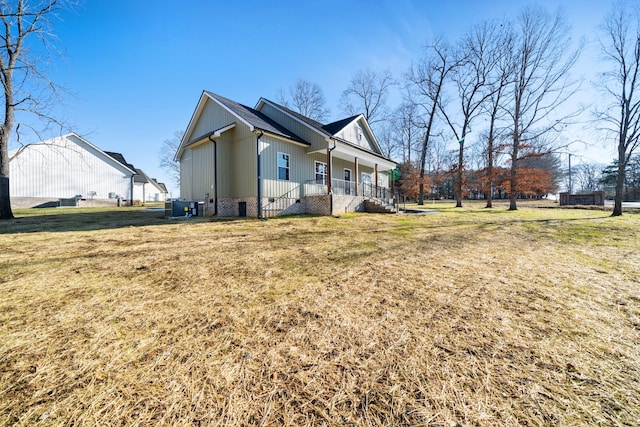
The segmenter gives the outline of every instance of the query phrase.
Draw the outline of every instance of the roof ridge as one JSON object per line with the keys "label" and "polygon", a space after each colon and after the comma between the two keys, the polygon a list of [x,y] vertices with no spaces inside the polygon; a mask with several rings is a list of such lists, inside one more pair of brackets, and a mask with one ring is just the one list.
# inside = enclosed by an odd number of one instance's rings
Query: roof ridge
{"label": "roof ridge", "polygon": [[317,130],[330,136],[332,136],[324,129],[324,125],[316,120],[315,120],[293,110],[281,104],[275,102],[263,97],[264,100],[270,103],[283,110],[287,113],[302,121],[303,121]]}
{"label": "roof ridge", "polygon": [[259,111],[240,103],[212,92],[204,90],[211,97],[221,103],[235,114],[255,128],[288,138],[294,141],[309,144],[309,143],[281,124]]}

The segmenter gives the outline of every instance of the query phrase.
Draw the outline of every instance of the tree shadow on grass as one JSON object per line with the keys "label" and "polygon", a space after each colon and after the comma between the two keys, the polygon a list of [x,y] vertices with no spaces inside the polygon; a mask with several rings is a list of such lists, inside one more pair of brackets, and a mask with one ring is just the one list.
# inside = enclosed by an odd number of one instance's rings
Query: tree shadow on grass
{"label": "tree shadow on grass", "polygon": [[232,218],[214,219],[210,217],[164,218],[164,211],[139,208],[102,209],[96,208],[81,209],[69,208],[59,208],[57,209],[48,209],[44,212],[28,210],[17,211],[15,219],[0,222],[0,234],[13,234],[51,232],[65,232],[119,229],[133,227],[173,225],[180,223],[194,223],[218,221],[232,221]]}

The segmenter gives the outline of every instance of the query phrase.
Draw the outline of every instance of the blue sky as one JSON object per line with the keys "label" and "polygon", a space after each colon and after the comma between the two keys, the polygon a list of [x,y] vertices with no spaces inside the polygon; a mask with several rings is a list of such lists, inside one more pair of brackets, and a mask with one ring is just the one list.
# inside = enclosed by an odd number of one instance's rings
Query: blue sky
{"label": "blue sky", "polygon": [[[253,107],[260,97],[276,99],[279,88],[286,88],[301,77],[322,86],[333,119],[341,118],[338,101],[350,78],[360,69],[389,70],[398,78],[421,55],[424,44],[435,36],[443,35],[454,42],[466,27],[487,18],[511,17],[531,2],[512,0],[461,1],[401,0],[379,1],[350,0],[336,1],[242,1],[86,0],[84,5],[62,12],[54,27],[64,54],[49,71],[50,78],[71,92],[57,112],[70,123],[72,129],[103,150],[121,152],[127,160],[177,191],[158,166],[159,146],[176,131],[186,128],[202,90],[209,90]],[[581,0],[536,2],[552,10],[563,6],[576,38],[587,37],[587,49],[575,76],[592,69],[594,37],[597,26],[611,4],[607,1]],[[592,147],[584,160],[609,156],[599,147]],[[588,139],[578,131],[570,139]]]}

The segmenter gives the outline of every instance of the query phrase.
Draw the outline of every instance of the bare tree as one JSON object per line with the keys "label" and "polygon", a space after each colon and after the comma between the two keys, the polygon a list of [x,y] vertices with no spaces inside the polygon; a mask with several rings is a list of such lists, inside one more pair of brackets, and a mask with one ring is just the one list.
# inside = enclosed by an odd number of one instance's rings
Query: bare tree
{"label": "bare tree", "polygon": [[640,10],[637,6],[632,9],[626,8],[624,4],[620,2],[614,6],[612,10],[605,18],[603,28],[605,40],[601,40],[601,48],[605,58],[612,66],[611,70],[604,74],[604,93],[611,102],[605,110],[598,113],[599,119],[604,123],[604,127],[616,142],[618,155],[617,160],[617,173],[615,191],[615,200],[612,216],[622,216],[622,204],[625,176],[629,160],[640,144]]}
{"label": "bare tree", "polygon": [[504,131],[497,125],[504,115],[504,112],[501,107],[506,90],[513,77],[513,70],[514,62],[511,56],[514,51],[514,36],[512,26],[508,23],[497,24],[494,20],[493,25],[499,29],[495,35],[495,43],[494,48],[498,49],[497,56],[497,61],[489,76],[490,96],[486,99],[483,107],[489,118],[489,126],[487,130],[486,147],[486,167],[484,177],[487,187],[486,195],[487,198],[486,207],[492,209],[493,191],[495,176],[494,168],[496,157],[496,142],[504,137]]}
{"label": "bare tree", "polygon": [[173,138],[164,140],[159,151],[160,168],[167,172],[174,183],[179,187],[180,183],[180,166],[179,161],[175,160],[175,156],[178,150],[184,135],[184,131],[175,131]]}
{"label": "bare tree", "polygon": [[401,151],[401,155],[402,163],[411,163],[416,159],[412,157],[416,149],[421,138],[420,128],[418,127],[419,119],[416,105],[409,102],[405,102],[392,113],[390,121],[391,125],[392,133]]}
{"label": "bare tree", "polygon": [[[444,118],[458,143],[458,160],[456,171],[455,189],[456,197],[456,207],[462,207],[463,186],[465,165],[464,149],[467,135],[470,131],[473,121],[482,113],[485,102],[492,94],[493,86],[489,84],[491,74],[503,55],[505,46],[500,45],[501,40],[499,30],[493,22],[486,21],[476,26],[462,37],[457,52],[457,66],[452,70],[451,78],[456,88],[457,102],[451,112],[440,98],[439,107]],[[461,120],[457,124],[456,120]]]}
{"label": "bare tree", "polygon": [[576,113],[559,116],[558,109],[576,90],[569,80],[569,71],[578,59],[580,48],[574,50],[570,49],[571,44],[569,28],[559,10],[554,15],[539,7],[531,7],[523,10],[516,21],[516,37],[514,55],[514,76],[505,111],[510,118],[512,139],[510,150],[510,203],[509,210],[516,210],[519,193],[518,180],[518,162],[525,158],[531,141],[539,140],[541,136],[558,131]]}
{"label": "bare tree", "polygon": [[440,100],[443,95],[443,89],[446,81],[452,71],[458,65],[447,42],[443,39],[437,39],[433,44],[426,47],[425,56],[416,65],[412,65],[406,76],[409,83],[409,93],[411,102],[424,113],[421,126],[424,130],[420,159],[420,186],[418,204],[424,205],[424,182],[426,158],[429,142],[434,130],[434,124],[438,111]]}
{"label": "bare tree", "polygon": [[[0,125],[0,219],[12,219],[13,215],[10,203],[9,184],[9,160],[8,147],[14,130],[19,139],[19,124],[16,120],[16,112],[27,112],[33,114],[37,120],[50,121],[47,102],[60,89],[46,77],[44,68],[40,67],[37,54],[29,49],[37,41],[48,50],[54,38],[51,32],[51,19],[61,7],[61,0],[51,0],[31,3],[25,0],[18,0],[10,2],[0,2],[0,18],[4,26],[4,31],[0,33],[0,79],[3,85],[4,107],[2,121]],[[30,124],[23,123],[28,128]]]}
{"label": "bare tree", "polygon": [[321,87],[317,84],[303,79],[299,79],[294,86],[289,88],[285,94],[285,90],[281,89],[278,94],[278,102],[290,109],[319,122],[324,122],[329,116],[330,112],[326,105],[326,100]]}
{"label": "bare tree", "polygon": [[578,193],[591,192],[596,191],[599,186],[599,182],[601,175],[601,171],[604,165],[592,163],[582,163],[573,167],[570,173],[572,177],[572,185],[574,182]]}
{"label": "bare tree", "polygon": [[386,103],[389,95],[389,91],[395,82],[389,70],[385,70],[379,73],[368,69],[358,71],[351,79],[347,88],[343,92],[340,101],[343,112],[348,115],[354,115],[362,113],[370,125],[374,125],[382,121],[386,120],[389,114]]}

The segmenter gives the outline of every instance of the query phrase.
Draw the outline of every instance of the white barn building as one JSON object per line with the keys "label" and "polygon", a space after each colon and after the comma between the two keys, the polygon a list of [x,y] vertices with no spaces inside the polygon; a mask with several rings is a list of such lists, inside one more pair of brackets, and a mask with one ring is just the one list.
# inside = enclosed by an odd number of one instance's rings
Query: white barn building
{"label": "white barn building", "polygon": [[[97,203],[116,204],[118,200],[125,204],[129,204],[143,193],[136,191],[135,177],[139,174],[134,167],[126,162],[121,154],[104,152],[75,133],[71,133],[66,135],[23,147],[10,153],[10,196],[13,207],[31,207],[55,202],[61,199],[84,199]],[[158,195],[162,190],[154,187],[152,194],[160,200],[164,200],[164,195]]]}

